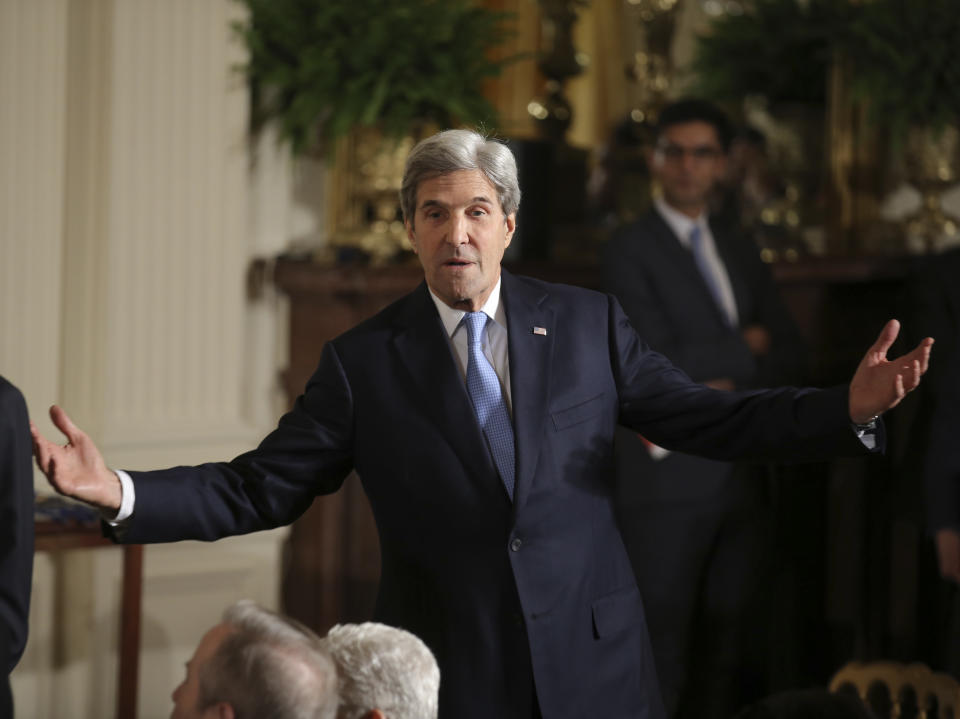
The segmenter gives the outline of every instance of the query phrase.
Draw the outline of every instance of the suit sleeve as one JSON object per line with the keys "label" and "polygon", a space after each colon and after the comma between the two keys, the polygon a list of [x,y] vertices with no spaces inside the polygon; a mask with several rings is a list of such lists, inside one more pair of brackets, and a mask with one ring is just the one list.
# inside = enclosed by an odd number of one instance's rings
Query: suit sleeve
{"label": "suit sleeve", "polygon": [[[610,297],[611,361],[614,367],[620,408],[619,422],[664,448],[721,460],[748,459],[802,460],[811,461],[846,455],[864,454],[868,451],[852,432],[848,410],[848,386],[841,386],[826,390],[785,388],[734,392],[717,391],[695,383],[665,357],[653,351],[639,338],[616,301]],[[884,438],[881,426],[875,451],[883,450]]]}
{"label": "suit sleeve", "polygon": [[[740,333],[717,322],[709,333],[692,333],[686,330],[682,317],[688,310],[684,307],[677,307],[677,302],[660,296],[656,274],[667,269],[658,265],[657,255],[642,246],[644,242],[651,242],[655,239],[640,223],[616,234],[605,248],[602,263],[602,278],[604,289],[616,296],[639,335],[652,347],[663,354],[698,382],[721,378],[732,378],[738,385],[748,383],[756,372],[756,363]],[[661,281],[670,281],[660,276]]]}
{"label": "suit sleeve", "polygon": [[34,501],[29,424],[25,402],[19,391],[0,377],[0,494],[0,588],[0,654],[5,674],[9,674],[19,660],[26,646],[33,559],[33,511]]}
{"label": "suit sleeve", "polygon": [[230,461],[149,472],[130,472],[136,488],[136,503],[130,523],[113,538],[126,543],[149,543],[178,541],[187,539],[210,540],[289,524],[307,510],[315,496],[335,492],[353,467],[353,403],[348,381],[333,343],[327,342],[319,366],[292,410],[282,417],[276,429],[263,440],[257,448]]}

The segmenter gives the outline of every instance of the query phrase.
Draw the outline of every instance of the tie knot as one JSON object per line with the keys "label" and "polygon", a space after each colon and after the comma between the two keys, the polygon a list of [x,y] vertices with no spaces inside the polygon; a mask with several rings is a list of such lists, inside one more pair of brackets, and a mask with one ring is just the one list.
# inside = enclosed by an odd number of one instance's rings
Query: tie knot
{"label": "tie knot", "polygon": [[466,325],[468,333],[468,340],[470,345],[476,345],[481,343],[482,339],[482,332],[486,325],[488,317],[484,312],[469,312],[464,315],[464,322]]}
{"label": "tie knot", "polygon": [[690,241],[692,246],[697,247],[700,243],[702,236],[701,229],[699,224],[695,224],[691,230],[689,236]]}

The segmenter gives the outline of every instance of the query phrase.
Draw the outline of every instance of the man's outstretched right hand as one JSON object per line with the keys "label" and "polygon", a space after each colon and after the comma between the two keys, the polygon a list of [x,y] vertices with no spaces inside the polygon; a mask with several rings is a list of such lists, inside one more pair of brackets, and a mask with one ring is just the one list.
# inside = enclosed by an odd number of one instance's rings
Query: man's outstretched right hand
{"label": "man's outstretched right hand", "polygon": [[50,408],[50,417],[54,424],[67,438],[67,445],[57,445],[43,437],[31,421],[31,430],[35,458],[38,466],[58,493],[95,506],[104,511],[117,513],[121,505],[122,494],[120,481],[116,474],[107,468],[98,449],[86,434],[75,426],[63,409],[55,405]]}

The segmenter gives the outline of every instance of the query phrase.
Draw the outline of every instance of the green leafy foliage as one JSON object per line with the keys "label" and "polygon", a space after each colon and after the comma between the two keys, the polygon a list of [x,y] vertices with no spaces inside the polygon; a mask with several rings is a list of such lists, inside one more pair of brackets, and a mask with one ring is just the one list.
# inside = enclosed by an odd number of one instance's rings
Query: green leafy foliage
{"label": "green leafy foliage", "polygon": [[752,0],[741,15],[727,14],[713,23],[708,34],[698,38],[693,69],[697,79],[694,91],[719,101],[738,103],[747,95],[764,95],[772,106],[786,101],[825,104],[829,67],[837,49],[851,62],[851,84],[856,97],[865,103],[875,124],[889,129],[892,142],[899,146],[912,126],[928,127],[938,131],[960,119],[960,54],[955,47],[960,34],[960,6],[956,0],[871,0],[862,3],[849,0]]}
{"label": "green leafy foliage", "polygon": [[926,127],[937,133],[960,119],[960,53],[956,47],[960,35],[960,8],[955,0],[873,0],[864,5],[852,28],[848,49],[854,68],[852,81],[855,94],[867,102],[872,119],[890,129],[892,141],[899,146],[911,127]]}
{"label": "green leafy foliage", "polygon": [[695,92],[721,102],[741,102],[746,95],[763,95],[771,105],[787,102],[825,103],[829,69],[834,49],[847,30],[854,8],[844,0],[754,0],[739,14],[726,14],[712,23],[708,34],[698,37],[692,69],[696,77]]}
{"label": "green leafy foliage", "polygon": [[491,50],[510,34],[505,25],[508,15],[479,7],[469,0],[238,0],[249,8],[249,19],[237,26],[250,52],[246,70],[254,92],[254,129],[268,122],[276,122],[282,138],[289,141],[295,153],[327,148],[354,127],[377,127],[388,137],[399,137],[425,121],[445,127],[461,124],[492,126],[496,123],[495,109],[480,93],[483,80],[498,74],[505,61],[491,58]]}

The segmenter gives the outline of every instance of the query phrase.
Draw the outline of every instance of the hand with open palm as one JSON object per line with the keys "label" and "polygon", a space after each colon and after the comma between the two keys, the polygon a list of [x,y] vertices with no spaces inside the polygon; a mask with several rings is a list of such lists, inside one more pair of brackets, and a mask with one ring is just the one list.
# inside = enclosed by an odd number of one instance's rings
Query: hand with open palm
{"label": "hand with open palm", "polygon": [[107,468],[99,450],[89,437],[75,425],[63,409],[55,405],[50,410],[50,416],[54,424],[68,439],[65,445],[58,445],[44,438],[35,425],[31,424],[34,452],[37,464],[55,490],[59,493],[95,506],[101,509],[116,512],[120,508],[122,496],[120,481],[116,474]]}
{"label": "hand with open palm", "polygon": [[871,346],[860,363],[850,384],[849,393],[849,410],[852,421],[857,424],[865,424],[898,404],[906,394],[917,387],[928,366],[933,339],[928,337],[921,341],[917,347],[907,354],[893,360],[887,359],[887,352],[897,337],[901,324],[893,318],[884,327],[875,343]]}

